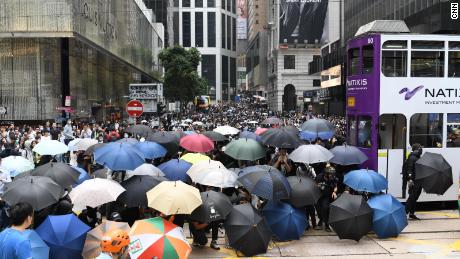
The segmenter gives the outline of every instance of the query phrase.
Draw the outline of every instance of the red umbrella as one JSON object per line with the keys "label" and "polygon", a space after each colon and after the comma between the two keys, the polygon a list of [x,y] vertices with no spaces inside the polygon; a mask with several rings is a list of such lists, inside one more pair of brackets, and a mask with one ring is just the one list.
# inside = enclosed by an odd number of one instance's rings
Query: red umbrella
{"label": "red umbrella", "polygon": [[183,137],[180,141],[180,146],[189,151],[194,152],[204,153],[210,151],[214,149],[214,142],[209,138],[204,135],[200,134],[192,134],[194,135],[190,135]]}
{"label": "red umbrella", "polygon": [[257,135],[261,135],[262,134],[269,129],[265,128],[257,128],[255,132]]}

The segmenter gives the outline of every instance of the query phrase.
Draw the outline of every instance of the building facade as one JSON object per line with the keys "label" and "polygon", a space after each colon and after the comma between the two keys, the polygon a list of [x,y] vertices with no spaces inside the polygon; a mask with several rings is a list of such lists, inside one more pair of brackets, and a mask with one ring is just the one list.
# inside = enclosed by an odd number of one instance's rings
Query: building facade
{"label": "building facade", "polygon": [[269,1],[268,24],[267,28],[269,37],[268,44],[267,64],[268,68],[268,82],[267,93],[269,108],[275,111],[290,111],[303,109],[303,92],[314,89],[320,86],[320,79],[318,75],[313,75],[309,74],[308,64],[312,61],[314,56],[320,53],[320,45],[324,37],[324,27],[327,8],[328,0],[309,1],[276,0]]}
{"label": "building facade", "polygon": [[64,109],[70,117],[106,119],[122,116],[130,83],[144,83],[153,82],[160,77],[161,68],[153,65],[154,56],[153,51],[161,40],[148,19],[134,0],[99,1],[93,0],[0,0],[0,104],[8,109],[7,114],[2,115],[1,120],[50,120],[62,118]]}
{"label": "building facade", "polygon": [[213,101],[228,101],[233,100],[236,93],[237,77],[236,60],[237,56],[236,51],[237,40],[236,21],[236,0],[171,0],[168,9],[168,32],[170,39],[170,45],[180,45],[186,48],[195,47],[199,50],[202,56],[202,60],[199,70],[201,74],[208,82],[207,93]]}
{"label": "building facade", "polygon": [[268,18],[269,2],[260,0],[248,0],[248,47],[246,51],[246,57],[248,84],[248,88],[251,93],[258,96],[267,97],[268,74],[267,59],[269,34],[268,36]]}

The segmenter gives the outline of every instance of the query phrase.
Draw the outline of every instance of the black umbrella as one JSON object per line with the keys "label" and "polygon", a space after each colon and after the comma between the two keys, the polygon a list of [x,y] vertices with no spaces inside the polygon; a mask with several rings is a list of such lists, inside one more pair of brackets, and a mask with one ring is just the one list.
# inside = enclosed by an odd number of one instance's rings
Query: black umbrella
{"label": "black umbrella", "polygon": [[179,147],[180,136],[172,132],[167,132],[164,131],[160,132],[156,132],[152,134],[151,134],[145,139],[148,141],[156,142],[164,147],[168,150],[168,155],[170,155],[177,154]]}
{"label": "black umbrella", "polygon": [[350,239],[358,241],[372,229],[373,215],[373,211],[361,195],[352,195],[344,192],[339,198],[330,205],[329,223],[340,239]]}
{"label": "black umbrella", "polygon": [[267,251],[268,245],[271,239],[272,233],[269,226],[263,216],[250,205],[249,203],[234,206],[232,211],[228,216],[224,224],[224,225],[230,246],[238,251],[242,252],[246,256],[252,256],[258,254],[264,253]]}
{"label": "black umbrella", "polygon": [[305,206],[312,205],[316,204],[321,195],[320,191],[315,181],[307,177],[291,176],[287,178],[287,179],[291,187],[291,197],[288,202],[295,207],[300,208]]}
{"label": "black umbrella", "polygon": [[284,127],[279,128],[272,128],[268,130],[261,134],[261,140],[263,144],[280,148],[293,149],[297,148],[298,146],[303,145],[297,134],[293,133],[292,129]]}
{"label": "black umbrella", "polygon": [[130,133],[136,135],[138,135],[142,137],[146,137],[153,132],[152,128],[149,127],[145,125],[139,124],[131,126],[125,129],[125,132]]}
{"label": "black umbrella", "polygon": [[54,181],[61,186],[65,188],[77,183],[79,178],[80,174],[77,170],[65,163],[57,162],[52,162],[45,164],[35,168],[31,173],[32,176],[46,176],[50,178]]}
{"label": "black umbrella", "polygon": [[280,119],[276,117],[270,117],[261,122],[261,124],[266,125],[275,125],[275,124],[279,125],[283,124],[283,121]]}
{"label": "black umbrella", "polygon": [[367,160],[368,160],[368,157],[360,150],[356,147],[345,144],[344,145],[335,147],[330,150],[334,155],[330,161],[332,163],[342,165],[357,165],[361,164]]}
{"label": "black umbrella", "polygon": [[147,198],[146,193],[153,188],[163,181],[167,181],[167,179],[163,177],[156,177],[144,175],[140,176],[141,175],[136,175],[123,182],[122,181],[121,186],[127,190],[121,194],[117,199],[120,202],[130,208],[135,207],[148,207],[148,202]]}
{"label": "black umbrella", "polygon": [[417,160],[415,165],[416,179],[427,193],[442,195],[453,185],[452,167],[445,159],[441,154],[438,154],[429,152],[425,152],[421,158]]}
{"label": "black umbrella", "polygon": [[96,149],[105,145],[105,143],[99,143],[91,146],[85,151],[84,156],[89,156],[93,155],[94,150],[96,150]]}
{"label": "black umbrella", "polygon": [[202,134],[206,136],[209,138],[213,141],[217,142],[224,141],[228,140],[229,139],[225,136],[217,132],[213,131],[207,131]]}
{"label": "black umbrella", "polygon": [[316,133],[323,132],[335,132],[335,128],[333,124],[328,121],[324,119],[315,118],[307,121],[300,126],[301,130],[303,131],[307,131]]}
{"label": "black umbrella", "polygon": [[32,205],[33,209],[37,211],[56,203],[60,199],[64,193],[64,189],[54,181],[48,177],[40,176],[26,176],[6,184],[5,190],[2,197],[8,204],[13,205],[19,202],[26,202]]}
{"label": "black umbrella", "polygon": [[252,166],[244,168],[239,174],[238,180],[250,193],[269,200],[275,200],[288,199],[291,194],[291,189],[289,184],[286,178],[280,171],[273,167],[264,165],[260,165],[256,166]]}
{"label": "black umbrella", "polygon": [[211,191],[203,192],[202,191],[201,196],[203,203],[190,214],[190,219],[195,220],[201,222],[208,223],[221,220],[224,220],[227,216],[232,210],[232,204],[229,198],[224,194],[219,192]]}

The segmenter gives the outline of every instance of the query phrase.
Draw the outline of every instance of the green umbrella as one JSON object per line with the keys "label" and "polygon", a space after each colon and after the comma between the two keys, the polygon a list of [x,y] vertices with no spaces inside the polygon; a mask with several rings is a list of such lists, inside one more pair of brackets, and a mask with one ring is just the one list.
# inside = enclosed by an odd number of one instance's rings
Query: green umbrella
{"label": "green umbrella", "polygon": [[254,161],[262,158],[266,156],[266,151],[264,147],[260,143],[255,140],[246,138],[239,138],[241,139],[231,141],[228,145],[225,146],[225,153],[231,157],[238,160],[243,160]]}

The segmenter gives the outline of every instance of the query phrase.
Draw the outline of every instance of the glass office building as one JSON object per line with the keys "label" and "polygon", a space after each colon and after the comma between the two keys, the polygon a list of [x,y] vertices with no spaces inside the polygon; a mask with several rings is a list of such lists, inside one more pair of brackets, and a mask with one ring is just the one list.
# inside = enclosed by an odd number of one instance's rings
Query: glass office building
{"label": "glass office building", "polygon": [[130,83],[146,83],[155,82],[162,69],[152,63],[153,56],[162,41],[142,11],[134,0],[116,0],[108,1],[86,0],[0,0],[0,106],[7,108],[7,114],[0,116],[0,120],[52,120],[62,116],[60,109],[68,104],[64,101],[70,96],[71,117],[94,117],[105,120],[109,114],[122,113]]}

